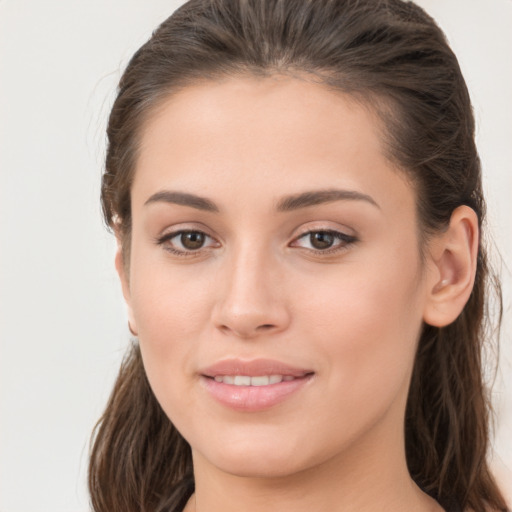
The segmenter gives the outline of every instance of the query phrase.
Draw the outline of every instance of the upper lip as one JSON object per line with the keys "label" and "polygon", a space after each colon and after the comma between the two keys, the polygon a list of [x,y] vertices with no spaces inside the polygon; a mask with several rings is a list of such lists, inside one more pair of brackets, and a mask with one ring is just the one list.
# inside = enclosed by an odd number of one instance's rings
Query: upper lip
{"label": "upper lip", "polygon": [[293,366],[276,360],[266,359],[240,360],[242,359],[228,359],[219,361],[208,367],[201,369],[199,373],[207,377],[211,377],[228,375],[233,376],[240,375],[249,376],[280,375],[285,376],[302,377],[312,373],[312,370]]}

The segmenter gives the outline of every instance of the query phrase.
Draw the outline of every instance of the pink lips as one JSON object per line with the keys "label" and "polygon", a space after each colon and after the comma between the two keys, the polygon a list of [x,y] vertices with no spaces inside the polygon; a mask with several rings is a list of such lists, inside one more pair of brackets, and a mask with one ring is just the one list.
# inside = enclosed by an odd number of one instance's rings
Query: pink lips
{"label": "pink lips", "polygon": [[[308,369],[293,367],[278,361],[266,359],[259,359],[248,361],[235,359],[221,361],[200,371],[201,377],[201,382],[213,398],[222,404],[233,409],[247,412],[264,410],[280,403],[300,390],[313,377],[313,371]],[[287,379],[277,383],[256,386],[250,385],[237,385],[230,383],[226,383],[222,381],[225,376],[244,376],[249,377],[272,376],[280,375]]]}

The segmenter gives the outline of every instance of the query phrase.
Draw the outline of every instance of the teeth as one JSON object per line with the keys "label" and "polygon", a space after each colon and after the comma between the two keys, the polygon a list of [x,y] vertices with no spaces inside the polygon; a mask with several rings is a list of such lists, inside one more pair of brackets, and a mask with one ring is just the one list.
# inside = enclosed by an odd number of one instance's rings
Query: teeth
{"label": "teeth", "polygon": [[234,377],[234,384],[238,386],[247,386],[251,385],[251,377],[247,376],[244,376],[238,375]]}
{"label": "teeth", "polygon": [[292,376],[275,375],[251,376],[238,375],[234,376],[226,375],[218,375],[214,377],[215,382],[240,386],[264,386],[279,383],[283,381],[290,381],[296,378]]}
{"label": "teeth", "polygon": [[264,386],[269,384],[270,377],[266,376],[257,376],[255,377],[251,377],[250,381],[250,385],[255,386]]}

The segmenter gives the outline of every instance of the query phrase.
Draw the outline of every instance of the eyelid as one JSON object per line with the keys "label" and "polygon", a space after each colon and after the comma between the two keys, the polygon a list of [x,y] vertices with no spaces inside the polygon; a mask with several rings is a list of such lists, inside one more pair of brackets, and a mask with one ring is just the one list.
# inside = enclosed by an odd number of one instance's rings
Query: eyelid
{"label": "eyelid", "polygon": [[156,238],[156,243],[163,243],[185,233],[199,233],[210,239],[214,240],[216,239],[204,231],[197,229],[180,229],[168,232]]}
{"label": "eyelid", "polygon": [[293,241],[296,241],[314,233],[327,233],[332,235],[336,238],[342,240],[347,242],[345,243],[351,243],[358,239],[355,236],[346,234],[346,233],[337,230],[329,229],[312,229],[308,231],[296,237],[295,237]]}
{"label": "eyelid", "polygon": [[187,232],[196,232],[201,233],[215,240],[219,240],[218,236],[212,234],[212,230],[205,224],[201,222],[192,221],[188,222],[187,221],[183,221],[166,227],[160,230],[158,234],[154,238],[155,243],[165,238],[166,239],[180,233]]}
{"label": "eyelid", "polygon": [[294,233],[290,235],[294,240],[299,238],[302,236],[315,232],[329,232],[334,234],[338,233],[344,237],[350,238],[359,239],[359,236],[354,229],[346,225],[341,224],[337,222],[330,222],[325,220],[323,221],[312,221],[304,223],[301,226],[294,230]]}

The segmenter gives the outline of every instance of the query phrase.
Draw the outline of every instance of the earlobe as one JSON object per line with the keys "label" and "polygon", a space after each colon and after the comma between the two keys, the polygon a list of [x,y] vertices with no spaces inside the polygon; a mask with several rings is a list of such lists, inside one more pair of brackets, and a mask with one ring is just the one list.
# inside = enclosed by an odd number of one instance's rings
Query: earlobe
{"label": "earlobe", "polygon": [[115,267],[119,277],[123,294],[127,307],[128,321],[128,325],[130,332],[133,336],[138,336],[137,329],[131,305],[131,297],[128,277],[126,274],[127,270],[124,259],[122,247],[118,238],[118,244],[115,257]]}
{"label": "earlobe", "polygon": [[430,248],[431,268],[428,279],[427,288],[427,297],[423,319],[427,324],[438,327],[443,327],[455,321],[462,311],[470,296],[474,283],[479,241],[478,219],[475,211],[467,206],[461,206],[453,211],[448,229],[433,240]]}

